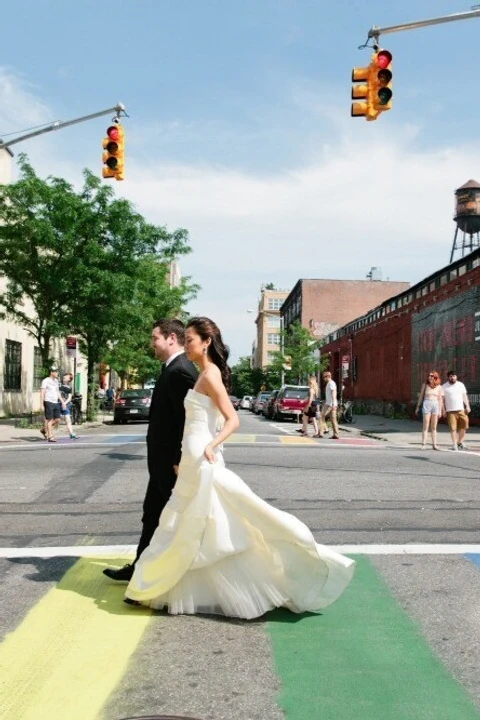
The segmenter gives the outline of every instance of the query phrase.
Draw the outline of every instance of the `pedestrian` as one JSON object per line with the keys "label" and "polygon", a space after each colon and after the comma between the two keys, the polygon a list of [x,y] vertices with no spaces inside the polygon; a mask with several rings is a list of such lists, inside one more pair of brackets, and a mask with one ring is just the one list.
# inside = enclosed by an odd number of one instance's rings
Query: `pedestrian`
{"label": "pedestrian", "polygon": [[105,394],[105,405],[108,410],[113,410],[115,394],[115,390],[114,390],[113,386],[109,386],[106,391]]}
{"label": "pedestrian", "polygon": [[319,437],[318,424],[316,419],[318,403],[318,385],[315,376],[311,375],[309,378],[309,394],[302,415],[302,428],[300,432],[302,436],[308,436],[308,423],[311,421],[313,425],[314,431],[313,437]]}
{"label": "pedestrian", "polygon": [[339,431],[337,417],[338,404],[337,393],[337,385],[333,379],[330,371],[323,371],[322,376],[325,383],[325,400],[322,407],[320,419],[320,433],[319,437],[323,437],[328,434],[328,430],[326,422],[327,417],[330,416],[333,432],[332,439],[339,439]]}
{"label": "pedestrian", "polygon": [[61,411],[65,406],[64,400],[60,393],[58,377],[58,367],[52,366],[49,372],[49,376],[42,380],[40,393],[41,399],[44,409],[44,418],[45,416],[44,426],[40,431],[48,442],[56,442],[53,432],[54,421],[59,420]]}
{"label": "pedestrian", "polygon": [[71,420],[72,385],[73,377],[72,373],[67,373],[62,376],[62,382],[59,387],[60,393],[64,401],[64,407],[60,409],[60,414],[64,419],[70,439],[77,439],[78,436],[74,433]]}
{"label": "pedestrian", "polygon": [[438,421],[443,412],[443,391],[439,374],[437,371],[432,371],[428,375],[419,392],[415,412],[417,416],[422,409],[422,441],[421,449],[425,450],[427,447],[426,443],[429,429],[431,434],[432,448],[439,451],[437,444],[437,427]]}
{"label": "pedestrian", "polygon": [[134,573],[126,591],[125,602],[132,604],[143,604],[156,609],[166,608],[170,614],[207,613],[247,619],[257,618],[275,607],[285,607],[295,613],[318,611],[332,603],[342,594],[352,577],[355,563],[329,548],[317,544],[310,530],[297,518],[270,505],[253,493],[240,477],[224,466],[222,444],[239,426],[238,414],[229,399],[231,372],[227,364],[228,352],[217,325],[207,318],[195,317],[187,323],[185,348],[186,356],[198,366],[200,374],[194,388],[188,392],[185,401],[187,415],[182,446],[183,451],[176,485],[149,545],[136,563]]}
{"label": "pedestrian", "polygon": [[151,342],[156,357],[165,363],[153,391],[150,408],[147,438],[147,456],[149,479],[143,506],[143,529],[137,548],[135,562],[118,569],[105,568],[103,571],[109,578],[120,581],[130,581],[136,562],[149,543],[157,527],[160,515],[168,500],[175,484],[181,453],[181,445],[185,419],[185,411],[184,402],[187,391],[193,387],[198,376],[198,372],[192,362],[188,360],[184,352],[185,332],[184,324],[180,320],[163,318],[156,321],[152,329]]}
{"label": "pedestrian", "polygon": [[448,425],[450,432],[452,443],[451,449],[454,451],[467,449],[464,442],[465,433],[469,426],[469,420],[468,415],[471,411],[470,405],[465,385],[457,379],[457,373],[453,370],[449,370],[447,374],[447,382],[442,385],[443,394],[444,396],[443,415],[446,415]]}

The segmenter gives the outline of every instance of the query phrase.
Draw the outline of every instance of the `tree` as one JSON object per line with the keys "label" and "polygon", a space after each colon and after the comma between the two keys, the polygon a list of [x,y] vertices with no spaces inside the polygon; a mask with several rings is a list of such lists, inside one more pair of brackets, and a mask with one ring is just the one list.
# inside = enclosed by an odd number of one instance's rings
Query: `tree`
{"label": "tree", "polygon": [[178,288],[170,289],[167,280],[168,264],[175,258],[190,252],[187,230],[179,229],[171,233],[164,228],[150,224],[125,199],[115,199],[113,187],[105,184],[88,170],[84,170],[84,186],[79,193],[62,178],[39,179],[23,154],[19,159],[20,181],[0,188],[0,273],[7,277],[7,289],[0,299],[3,313],[23,326],[38,341],[45,367],[49,364],[51,338],[71,333],[80,336],[80,350],[86,355],[89,387],[87,417],[91,418],[94,411],[95,367],[113,347],[125,340],[127,333],[145,342],[145,327],[154,315],[180,309],[186,298],[195,295],[197,288],[186,281]]}
{"label": "tree", "polygon": [[50,364],[50,340],[62,334],[64,310],[71,295],[72,268],[74,261],[74,248],[76,243],[74,219],[81,211],[81,200],[66,181],[53,177],[47,182],[37,177],[25,156],[19,157],[20,177],[18,182],[0,187],[0,273],[7,278],[6,290],[0,297],[1,315],[21,324],[38,343],[45,372]]}
{"label": "tree", "polygon": [[252,391],[250,358],[246,357],[241,357],[237,364],[231,367],[232,377],[231,376],[232,393],[236,396],[241,398],[245,395],[252,395]]}
{"label": "tree", "polygon": [[198,286],[190,283],[190,278],[183,278],[178,287],[170,288],[165,284],[165,266],[153,258],[144,256],[139,263],[136,286],[134,292],[134,300],[126,309],[123,324],[116,336],[115,344],[111,343],[108,351],[104,359],[107,364],[119,374],[123,382],[142,384],[155,378],[158,373],[159,364],[150,348],[150,339],[153,323],[160,317],[178,317],[185,320],[185,314],[182,308],[188,301],[196,296]]}
{"label": "tree", "polygon": [[306,384],[309,374],[316,374],[320,369],[320,364],[315,358],[313,353],[318,343],[312,336],[309,330],[303,327],[299,321],[295,321],[284,333],[284,348],[282,362],[286,356],[290,359],[291,370],[287,371],[286,376],[289,382],[295,381],[298,384]]}

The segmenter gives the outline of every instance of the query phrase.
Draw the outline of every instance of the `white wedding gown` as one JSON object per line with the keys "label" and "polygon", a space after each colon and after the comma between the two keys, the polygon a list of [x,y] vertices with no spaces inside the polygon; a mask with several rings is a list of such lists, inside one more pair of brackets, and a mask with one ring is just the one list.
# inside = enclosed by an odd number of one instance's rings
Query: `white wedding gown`
{"label": "white wedding gown", "polygon": [[171,498],[162,513],[158,527],[149,546],[139,558],[125,596],[157,609],[166,607],[171,614],[210,613],[248,619],[258,617],[276,607],[285,607],[294,612],[317,611],[329,605],[339,597],[351,579],[355,565],[354,561],[316,543],[309,529],[295,517],[273,507],[255,495],[239,477],[225,467],[221,446],[216,449],[216,460],[212,465],[205,460],[203,453],[206,446],[217,433],[223,419],[209,397],[190,389],[185,399],[186,419],[178,478]]}

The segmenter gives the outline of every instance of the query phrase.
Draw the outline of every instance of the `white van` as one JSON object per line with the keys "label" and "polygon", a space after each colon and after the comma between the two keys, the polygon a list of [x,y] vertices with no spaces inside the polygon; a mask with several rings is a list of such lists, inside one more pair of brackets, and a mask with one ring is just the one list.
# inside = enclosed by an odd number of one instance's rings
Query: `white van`
{"label": "white van", "polygon": [[250,408],[250,404],[252,400],[252,396],[246,395],[241,399],[240,404],[240,408],[243,409],[248,409]]}

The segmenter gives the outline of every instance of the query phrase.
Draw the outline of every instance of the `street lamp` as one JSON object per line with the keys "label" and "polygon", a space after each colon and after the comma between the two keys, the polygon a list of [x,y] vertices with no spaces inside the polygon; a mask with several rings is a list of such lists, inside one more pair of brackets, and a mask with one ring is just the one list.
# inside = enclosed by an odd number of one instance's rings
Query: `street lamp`
{"label": "street lamp", "polygon": [[[259,310],[257,313],[263,317],[274,317],[279,319],[280,323],[280,351],[282,358],[282,363],[280,377],[281,386],[283,386],[285,382],[285,369],[284,364],[285,360],[284,353],[284,321],[283,317],[279,314],[274,313],[263,310]],[[255,311],[252,309],[247,309],[247,313],[253,314]]]}

